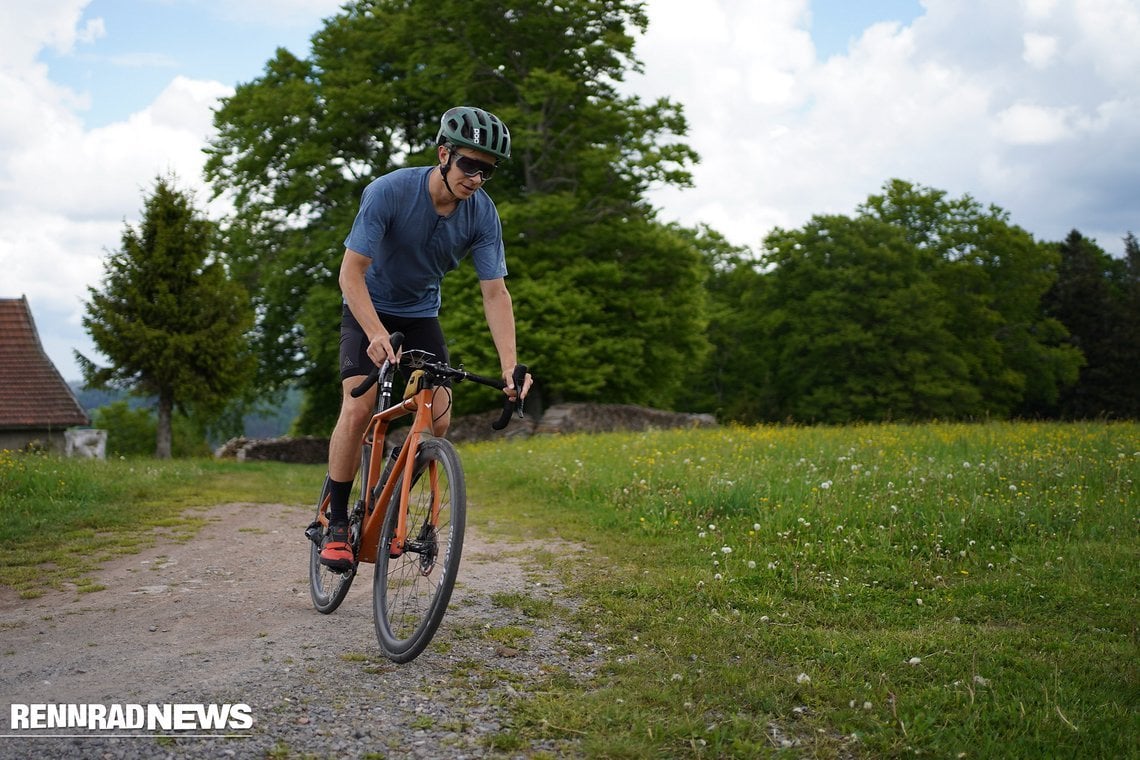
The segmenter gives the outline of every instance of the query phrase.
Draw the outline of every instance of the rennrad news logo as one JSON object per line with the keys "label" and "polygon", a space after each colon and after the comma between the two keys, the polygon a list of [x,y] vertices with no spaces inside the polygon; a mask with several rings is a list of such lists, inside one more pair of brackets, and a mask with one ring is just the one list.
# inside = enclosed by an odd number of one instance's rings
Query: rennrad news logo
{"label": "rennrad news logo", "polygon": [[8,729],[13,732],[59,731],[78,733],[128,730],[154,732],[183,732],[247,730],[253,726],[252,709],[246,704],[116,704],[29,703],[10,705]]}

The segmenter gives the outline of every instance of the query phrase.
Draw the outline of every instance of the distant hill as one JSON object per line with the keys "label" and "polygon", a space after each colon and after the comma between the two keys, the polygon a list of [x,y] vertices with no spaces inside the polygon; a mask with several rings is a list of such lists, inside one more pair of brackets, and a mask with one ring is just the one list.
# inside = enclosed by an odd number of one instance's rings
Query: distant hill
{"label": "distant hill", "polygon": [[[280,395],[281,405],[274,410],[260,414],[246,416],[243,421],[244,433],[247,438],[273,438],[286,435],[293,421],[299,412],[301,401],[301,392],[296,389],[291,389],[285,393]],[[73,381],[68,384],[81,405],[89,414],[101,407],[126,399],[131,409],[151,405],[148,400],[134,397],[123,391],[105,391],[88,389],[81,382]]]}

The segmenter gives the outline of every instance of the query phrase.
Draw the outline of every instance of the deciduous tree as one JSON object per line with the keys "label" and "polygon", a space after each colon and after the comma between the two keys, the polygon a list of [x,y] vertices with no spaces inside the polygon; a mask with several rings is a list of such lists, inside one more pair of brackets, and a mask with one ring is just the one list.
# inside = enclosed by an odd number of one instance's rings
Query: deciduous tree
{"label": "deciduous tree", "polygon": [[[241,85],[217,113],[218,136],[208,153],[207,174],[217,191],[232,193],[238,212],[231,228],[235,268],[256,296],[258,351],[265,376],[277,382],[299,376],[309,401],[301,427],[313,433],[328,430],[340,394],[335,362],[338,299],[335,275],[361,190],[373,178],[401,166],[431,164],[440,113],[457,104],[478,105],[501,116],[512,131],[513,153],[487,188],[502,215],[518,323],[520,357],[533,365],[543,390],[550,399],[638,400],[668,407],[704,345],[700,255],[680,231],[658,223],[644,193],[653,186],[689,183],[687,168],[696,155],[680,141],[688,129],[679,106],[667,100],[646,104],[618,93],[617,83],[640,66],[633,54],[634,34],[648,23],[641,3],[627,0],[524,0],[508,4],[446,0],[430,4],[375,0],[348,4],[316,34],[307,60],[280,49],[257,80]],[[473,368],[496,367],[471,273],[462,268],[445,280],[443,321],[456,354]]]}

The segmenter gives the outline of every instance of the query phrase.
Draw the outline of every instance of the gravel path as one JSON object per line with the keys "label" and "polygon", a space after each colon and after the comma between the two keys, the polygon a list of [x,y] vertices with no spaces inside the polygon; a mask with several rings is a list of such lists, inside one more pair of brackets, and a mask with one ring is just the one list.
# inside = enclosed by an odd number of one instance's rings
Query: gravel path
{"label": "gravel path", "polygon": [[[95,577],[107,588],[96,593],[52,592],[33,600],[21,600],[9,589],[0,589],[0,735],[0,758],[83,758],[354,757],[425,758],[524,757],[542,752],[566,758],[579,755],[573,742],[499,749],[510,734],[509,706],[558,676],[589,679],[603,660],[587,632],[577,631],[571,621],[575,601],[566,597],[551,566],[574,549],[562,544],[508,541],[468,528],[459,580],[446,618],[430,647],[413,663],[397,667],[379,655],[371,613],[372,566],[365,566],[340,609],[328,617],[313,610],[308,595],[307,509],[277,505],[229,504],[206,511],[209,522],[191,542],[160,541],[145,552],[108,563]],[[28,703],[153,704],[248,704],[254,725],[232,737],[116,737],[141,731],[89,731],[80,738],[33,738],[11,730],[11,705]]]}

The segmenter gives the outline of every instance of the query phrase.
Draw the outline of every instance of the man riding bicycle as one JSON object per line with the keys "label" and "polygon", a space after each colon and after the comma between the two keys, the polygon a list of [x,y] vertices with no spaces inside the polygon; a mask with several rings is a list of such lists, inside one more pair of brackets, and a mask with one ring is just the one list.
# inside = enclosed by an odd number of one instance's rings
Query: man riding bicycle
{"label": "man riding bicycle", "polygon": [[[527,396],[532,380],[528,373],[521,389],[515,387],[512,376],[517,360],[512,299],[505,284],[506,268],[501,226],[496,206],[483,188],[501,160],[510,158],[510,132],[499,118],[483,109],[461,106],[444,113],[436,141],[438,166],[399,169],[376,179],[365,188],[340,267],[339,282],[344,301],[340,338],[341,410],[330,440],[328,469],[330,481],[329,529],[319,557],[322,564],[336,570],[351,569],[353,558],[349,542],[347,503],[359,460],[361,438],[374,409],[376,388],[356,399],[349,392],[375,366],[398,359],[389,339],[390,332],[404,332],[403,348],[429,351],[446,364],[450,359],[439,319],[441,280],[469,253],[479,279],[485,315],[499,359],[508,397]],[[451,389],[445,386],[435,391],[433,433],[441,437],[450,425]]]}

